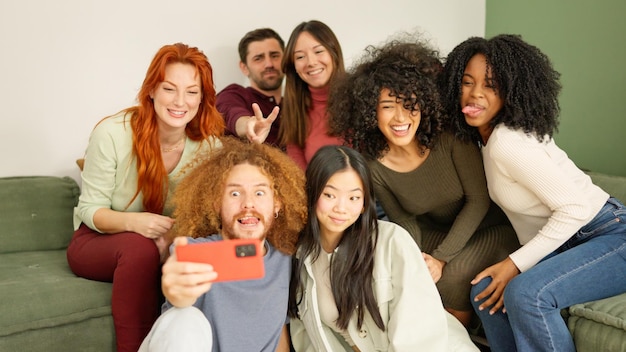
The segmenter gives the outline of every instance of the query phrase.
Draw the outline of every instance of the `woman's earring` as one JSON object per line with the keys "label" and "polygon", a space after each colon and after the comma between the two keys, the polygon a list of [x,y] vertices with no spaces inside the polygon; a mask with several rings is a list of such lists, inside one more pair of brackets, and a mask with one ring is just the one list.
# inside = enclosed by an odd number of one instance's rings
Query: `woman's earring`
{"label": "woman's earring", "polygon": [[277,210],[275,213],[275,218],[278,218],[279,217],[279,213]]}

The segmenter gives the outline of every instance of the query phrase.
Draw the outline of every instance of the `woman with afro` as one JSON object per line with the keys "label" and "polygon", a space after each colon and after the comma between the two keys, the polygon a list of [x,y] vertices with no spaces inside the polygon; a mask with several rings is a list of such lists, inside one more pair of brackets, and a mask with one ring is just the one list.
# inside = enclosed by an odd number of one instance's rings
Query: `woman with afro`
{"label": "woman with afro", "polygon": [[329,102],[330,125],[333,132],[340,135],[351,146],[368,157],[373,179],[375,195],[389,219],[405,228],[412,236],[422,251],[428,267],[442,297],[445,308],[465,325],[469,325],[473,313],[469,295],[471,279],[483,269],[503,259],[518,246],[513,230],[500,210],[491,203],[488,194],[480,154],[476,145],[462,141],[447,133],[440,133],[441,109],[436,79],[442,67],[437,52],[418,40],[410,38],[406,40],[392,40],[380,48],[370,47],[357,66],[336,85]]}
{"label": "woman with afro", "polygon": [[495,351],[575,351],[574,342],[560,313],[561,309],[575,304],[612,296],[626,291],[626,211],[623,204],[592,183],[590,177],[580,170],[555,143],[552,137],[557,128],[559,111],[558,96],[560,90],[559,73],[554,70],[548,56],[516,35],[499,35],[490,39],[470,38],[459,45],[449,54],[441,80],[443,99],[450,116],[450,124],[459,137],[481,146],[485,171],[491,198],[503,209],[514,227],[522,247],[500,262],[484,270],[474,278],[471,296],[475,309],[483,322],[491,348]]}

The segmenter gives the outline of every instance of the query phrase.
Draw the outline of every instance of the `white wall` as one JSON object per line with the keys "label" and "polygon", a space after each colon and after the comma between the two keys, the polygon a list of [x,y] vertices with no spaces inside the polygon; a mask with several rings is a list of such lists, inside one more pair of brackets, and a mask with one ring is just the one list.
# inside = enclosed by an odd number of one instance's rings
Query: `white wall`
{"label": "white wall", "polygon": [[321,0],[310,2],[287,0],[234,0],[218,1],[196,0],[1,0],[0,9],[0,176],[43,175],[69,176],[80,179],[75,160],[83,155],[91,128],[103,117],[135,104],[135,98],[151,58],[162,45],[181,42],[196,46],[205,52],[213,66],[217,91],[232,82],[247,83],[238,69],[237,43],[244,33],[258,27],[272,27],[287,41],[292,29],[300,22],[315,19],[323,21],[332,28],[342,45],[347,65],[369,44],[378,44],[397,31],[423,31],[446,54],[458,43],[470,36],[484,36],[485,0]]}

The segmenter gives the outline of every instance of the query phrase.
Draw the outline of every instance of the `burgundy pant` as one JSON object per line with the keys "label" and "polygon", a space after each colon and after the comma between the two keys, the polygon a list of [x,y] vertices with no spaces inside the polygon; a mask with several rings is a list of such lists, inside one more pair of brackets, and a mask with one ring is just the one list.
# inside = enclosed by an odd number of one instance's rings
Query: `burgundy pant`
{"label": "burgundy pant", "polygon": [[115,327],[117,351],[137,351],[142,341],[159,315],[161,295],[160,282],[161,270],[159,253],[154,241],[134,232],[125,232],[114,234],[102,234],[92,230],[82,223],[80,228],[76,230],[67,251],[67,257],[70,268],[78,276],[93,280],[109,282],[113,282],[112,299],[112,313]]}

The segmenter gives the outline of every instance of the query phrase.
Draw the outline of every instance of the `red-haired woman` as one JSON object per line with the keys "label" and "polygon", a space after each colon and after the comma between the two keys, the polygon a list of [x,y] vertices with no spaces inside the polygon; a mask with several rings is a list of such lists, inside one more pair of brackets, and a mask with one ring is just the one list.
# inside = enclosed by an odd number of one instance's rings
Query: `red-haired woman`
{"label": "red-haired woman", "polygon": [[159,314],[160,308],[160,271],[161,257],[167,253],[167,242],[163,236],[173,225],[172,210],[168,200],[176,185],[191,166],[190,162],[199,153],[208,152],[219,145],[218,137],[223,134],[224,121],[216,109],[212,69],[206,56],[196,48],[178,43],[164,46],[157,52],[149,67],[137,98],[139,104],[101,120],[92,131],[86,152],[82,180],[82,192],[74,216],[75,233],[67,252],[68,263],[76,275],[93,280],[113,282],[112,309],[118,351],[136,351]]}

